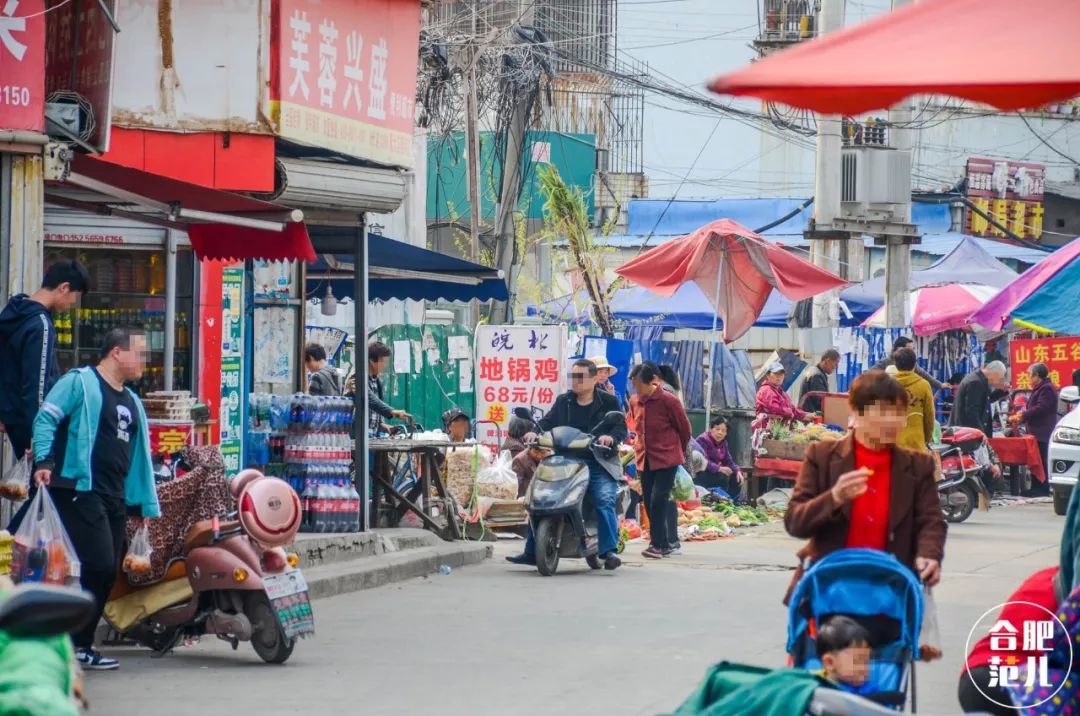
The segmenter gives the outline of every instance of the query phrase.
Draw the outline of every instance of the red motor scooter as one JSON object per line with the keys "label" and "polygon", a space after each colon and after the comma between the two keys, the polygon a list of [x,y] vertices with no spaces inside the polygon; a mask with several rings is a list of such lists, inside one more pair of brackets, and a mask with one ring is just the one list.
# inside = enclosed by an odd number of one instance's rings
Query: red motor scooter
{"label": "red motor scooter", "polygon": [[163,580],[139,587],[119,578],[106,607],[106,619],[120,634],[154,650],[160,655],[169,652],[181,640],[212,633],[238,647],[240,641],[250,641],[258,656],[268,663],[284,663],[291,655],[297,637],[314,632],[314,622],[304,580],[295,554],[286,554],[283,547],[292,542],[300,526],[302,514],[299,497],[284,480],[264,476],[255,470],[244,470],[230,481],[229,488],[237,503],[237,511],[193,524],[185,536],[183,556],[170,562]]}

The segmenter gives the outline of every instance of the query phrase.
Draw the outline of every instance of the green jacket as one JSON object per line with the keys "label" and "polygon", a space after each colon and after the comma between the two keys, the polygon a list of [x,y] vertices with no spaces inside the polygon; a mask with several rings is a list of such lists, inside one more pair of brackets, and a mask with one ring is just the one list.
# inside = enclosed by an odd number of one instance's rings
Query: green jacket
{"label": "green jacket", "polygon": [[721,661],[712,667],[699,687],[671,716],[804,716],[806,707],[818,687],[831,687],[828,682],[805,670],[795,669],[781,669],[773,670]]}
{"label": "green jacket", "polygon": [[[50,390],[33,423],[33,449],[35,464],[49,464],[59,426],[63,421],[68,420],[68,439],[59,480],[71,482],[78,492],[91,492],[94,478],[91,473],[92,453],[98,430],[102,401],[100,384],[92,368],[86,367],[70,371]],[[134,435],[131,464],[125,479],[125,501],[129,509],[136,510],[143,517],[159,517],[160,513],[152,467],[146,414],[138,397],[128,389],[136,408],[139,420]]]}
{"label": "green jacket", "polygon": [[39,639],[14,639],[4,631],[0,631],[0,714],[7,716],[78,716],[79,712],[71,696],[74,656],[70,638],[66,635]]}

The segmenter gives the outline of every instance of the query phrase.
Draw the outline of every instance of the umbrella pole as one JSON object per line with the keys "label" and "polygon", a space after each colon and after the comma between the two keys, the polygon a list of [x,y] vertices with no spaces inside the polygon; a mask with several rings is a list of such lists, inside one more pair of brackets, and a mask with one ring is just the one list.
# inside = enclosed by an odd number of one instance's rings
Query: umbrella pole
{"label": "umbrella pole", "polygon": [[717,275],[715,287],[714,313],[710,343],[710,353],[704,400],[705,404],[705,430],[708,431],[711,418],[711,400],[715,367],[714,362],[717,351],[713,350],[716,343],[715,336],[717,329],[720,295],[723,256],[721,252],[718,260]]}

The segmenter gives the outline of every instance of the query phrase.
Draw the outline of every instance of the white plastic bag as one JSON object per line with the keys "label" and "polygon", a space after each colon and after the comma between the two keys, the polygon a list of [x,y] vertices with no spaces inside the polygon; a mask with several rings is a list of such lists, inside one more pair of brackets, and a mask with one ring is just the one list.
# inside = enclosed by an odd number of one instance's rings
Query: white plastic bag
{"label": "white plastic bag", "polygon": [[924,661],[933,661],[942,657],[942,643],[936,610],[936,606],[930,587],[924,585],[923,592],[923,617],[919,637],[919,660]]}
{"label": "white plastic bag", "polygon": [[45,486],[41,486],[37,491],[14,535],[12,566],[12,579],[16,582],[42,582],[59,585],[73,585],[78,583],[81,565],[56,508]]}
{"label": "white plastic bag", "polygon": [[518,485],[517,476],[512,467],[512,457],[510,451],[504,450],[499,455],[491,466],[481,470],[478,474],[476,482],[476,491],[479,496],[497,499],[513,500],[517,498]]}
{"label": "white plastic bag", "polygon": [[16,462],[11,471],[5,474],[0,482],[0,497],[17,502],[21,502],[27,498],[29,491],[32,467],[30,457],[28,456]]}
{"label": "white plastic bag", "polygon": [[132,575],[144,574],[150,571],[152,550],[147,526],[143,524],[136,530],[122,564],[124,571]]}

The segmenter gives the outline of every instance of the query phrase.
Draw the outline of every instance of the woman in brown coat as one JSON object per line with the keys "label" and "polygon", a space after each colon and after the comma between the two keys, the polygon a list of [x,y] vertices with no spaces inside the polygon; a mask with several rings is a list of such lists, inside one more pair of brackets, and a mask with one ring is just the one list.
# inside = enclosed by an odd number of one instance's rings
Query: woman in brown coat
{"label": "woman in brown coat", "polygon": [[[812,444],[808,449],[785,516],[785,529],[794,537],[809,538],[809,542],[798,554],[801,560],[816,560],[839,549],[861,547],[890,552],[931,587],[939,581],[947,527],[940,511],[932,457],[896,446],[896,441],[907,420],[907,391],[894,379],[881,371],[869,371],[853,381],[848,398],[855,430],[842,440]],[[792,582],[792,588],[802,574],[802,563]]]}

